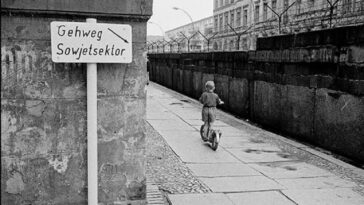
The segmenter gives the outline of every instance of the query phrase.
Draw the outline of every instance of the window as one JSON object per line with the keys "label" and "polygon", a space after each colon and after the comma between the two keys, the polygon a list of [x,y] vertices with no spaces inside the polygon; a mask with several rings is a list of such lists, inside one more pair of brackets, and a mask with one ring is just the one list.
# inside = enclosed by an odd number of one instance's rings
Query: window
{"label": "window", "polygon": [[247,26],[248,18],[248,9],[246,8],[244,8],[243,13],[243,26],[246,27]]}
{"label": "window", "polygon": [[255,5],[255,10],[254,21],[255,23],[259,22],[259,5]]}
{"label": "window", "polygon": [[268,6],[267,8],[268,4],[269,3],[264,2],[263,5],[263,21],[266,21],[267,20]]}
{"label": "window", "polygon": [[308,6],[310,9],[310,10],[314,9],[315,0],[308,0]]}
{"label": "window", "polygon": [[214,9],[218,8],[218,0],[213,1],[215,2],[214,8],[216,8]]}
{"label": "window", "polygon": [[[288,11],[286,11],[283,16],[283,23],[286,24],[288,23]],[[289,4],[289,0],[284,0],[284,9],[287,9],[289,5],[287,4]]]}
{"label": "window", "polygon": [[218,24],[219,26],[218,21],[218,16],[214,16],[214,30],[217,31],[218,31]]}
{"label": "window", "polygon": [[219,31],[222,32],[223,30],[223,16],[221,13],[219,16]]}
{"label": "window", "polygon": [[234,27],[234,19],[235,21],[234,14],[234,10],[230,11],[230,23],[231,27],[235,28]]}
{"label": "window", "polygon": [[225,21],[224,28],[225,32],[226,32],[228,28],[227,23],[228,25],[229,19],[228,20],[229,17],[229,13],[227,12],[225,12]]}
{"label": "window", "polygon": [[234,50],[234,41],[232,40],[230,40],[229,50]]}
{"label": "window", "polygon": [[243,38],[242,41],[242,50],[248,50],[248,47],[247,38]]}
{"label": "window", "polygon": [[231,4],[234,3],[234,0],[231,0]]}
{"label": "window", "polygon": [[225,6],[224,5],[224,0],[220,0],[220,4],[219,7]]}
{"label": "window", "polygon": [[236,25],[238,28],[241,24],[241,8],[240,7],[236,9]]}
{"label": "window", "polygon": [[301,8],[302,0],[297,0],[296,3],[296,13],[297,15],[301,14]]}
{"label": "window", "polygon": [[272,0],[272,6],[271,7],[273,11],[276,11],[277,5],[277,0]]}
{"label": "window", "polygon": [[342,3],[343,10],[342,8],[343,12],[344,13],[348,13],[352,11],[352,2],[353,4],[352,0],[343,0],[343,5]]}

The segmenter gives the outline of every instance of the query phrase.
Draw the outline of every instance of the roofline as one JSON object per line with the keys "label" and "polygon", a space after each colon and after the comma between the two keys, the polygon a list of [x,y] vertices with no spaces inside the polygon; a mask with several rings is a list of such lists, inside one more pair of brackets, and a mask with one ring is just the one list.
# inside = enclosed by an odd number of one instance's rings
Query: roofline
{"label": "roofline", "polygon": [[206,17],[202,19],[192,22],[194,23],[189,23],[175,28],[167,31],[165,33],[171,32],[172,31],[177,30],[181,28],[186,27],[193,24],[206,20],[211,18],[212,20],[213,18],[213,16],[208,16],[210,17]]}

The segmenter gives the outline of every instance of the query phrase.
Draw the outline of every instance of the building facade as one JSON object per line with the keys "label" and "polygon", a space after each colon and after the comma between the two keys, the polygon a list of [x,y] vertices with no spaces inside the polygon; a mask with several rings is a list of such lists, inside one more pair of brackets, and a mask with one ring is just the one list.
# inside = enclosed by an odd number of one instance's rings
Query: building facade
{"label": "building facade", "polygon": [[97,162],[98,202],[92,204],[119,204],[142,205],[146,204],[146,189],[145,126],[146,106],[147,60],[145,56],[146,24],[152,13],[152,1],[134,0],[80,0],[76,1],[60,0],[55,1],[33,0],[1,0],[1,137],[1,204],[7,205],[22,204],[64,204],[84,205],[93,203],[88,200],[88,170],[87,149],[87,67],[85,63],[56,63],[52,61],[51,30],[50,24],[54,21],[85,22],[87,18],[94,17],[99,23],[126,24],[132,26],[132,62],[127,64],[113,63],[97,63],[97,139],[97,150],[98,158]]}
{"label": "building facade", "polygon": [[[176,42],[171,46],[167,46],[165,49],[169,51],[171,49],[183,51],[200,51],[207,50],[208,45],[207,40],[203,37],[209,38],[213,33],[213,18],[212,16],[181,26],[166,32],[166,38],[170,40]],[[189,43],[187,39],[191,39]],[[188,50],[188,43],[190,48]],[[212,44],[209,46],[212,47]]]}
{"label": "building facade", "polygon": [[214,32],[218,33],[213,43],[214,50],[256,50],[256,38],[275,35],[295,33],[349,25],[356,25],[364,23],[364,0],[214,0],[214,9],[213,13],[214,25]]}

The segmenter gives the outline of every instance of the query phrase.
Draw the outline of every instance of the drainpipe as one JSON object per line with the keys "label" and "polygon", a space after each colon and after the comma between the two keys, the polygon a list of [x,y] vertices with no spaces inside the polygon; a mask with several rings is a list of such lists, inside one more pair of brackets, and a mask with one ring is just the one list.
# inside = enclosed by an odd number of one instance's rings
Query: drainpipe
{"label": "drainpipe", "polygon": [[[97,153],[98,155],[97,146],[97,141],[98,143],[97,134],[97,63],[87,63],[87,165],[88,173],[87,171],[88,181],[88,205],[98,205],[98,166]],[[86,22],[91,24],[93,23],[97,23],[97,20],[94,18],[87,18]]]}

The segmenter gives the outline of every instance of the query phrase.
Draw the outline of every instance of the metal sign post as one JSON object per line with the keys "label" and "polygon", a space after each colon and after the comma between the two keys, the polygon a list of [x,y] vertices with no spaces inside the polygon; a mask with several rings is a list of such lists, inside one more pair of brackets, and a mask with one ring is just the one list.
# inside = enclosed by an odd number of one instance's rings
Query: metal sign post
{"label": "metal sign post", "polygon": [[82,22],[51,22],[51,36],[52,58],[53,62],[58,63],[87,63],[87,152],[88,186],[88,205],[98,205],[98,151],[97,147],[98,143],[97,132],[97,63],[132,63],[132,29],[130,25],[112,24],[98,24],[96,18],[87,18],[86,23]]}
{"label": "metal sign post", "polygon": [[[97,136],[97,63],[87,63],[87,150],[88,182],[88,205],[98,205],[98,164],[97,153],[98,155],[97,144],[98,141]],[[97,20],[94,18],[87,18],[86,23],[97,23]]]}

